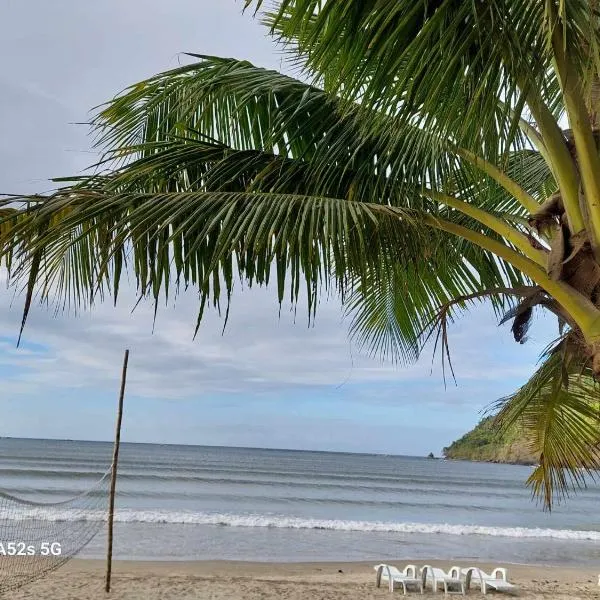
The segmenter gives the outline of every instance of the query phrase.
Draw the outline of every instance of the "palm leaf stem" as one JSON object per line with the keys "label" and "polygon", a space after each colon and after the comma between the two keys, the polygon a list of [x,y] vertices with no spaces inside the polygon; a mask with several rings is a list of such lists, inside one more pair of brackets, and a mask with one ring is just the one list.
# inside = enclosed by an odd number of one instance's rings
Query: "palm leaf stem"
{"label": "palm leaf stem", "polygon": [[458,304],[463,304],[478,299],[501,294],[504,295],[521,297],[526,296],[542,289],[538,286],[525,285],[516,287],[496,287],[464,295],[458,296],[438,307],[436,314],[425,326],[425,330],[438,318],[439,314]]}
{"label": "palm leaf stem", "polygon": [[571,287],[560,281],[553,280],[546,271],[530,259],[498,241],[458,224],[428,214],[423,217],[426,224],[439,229],[458,236],[490,252],[509,263],[543,288],[561,304],[566,311],[570,313],[588,342],[592,343],[600,340],[600,312],[591,301]]}
{"label": "palm leaf stem", "polygon": [[537,124],[546,149],[546,160],[555,178],[560,190],[570,229],[574,234],[585,230],[585,223],[579,200],[579,178],[576,164],[567,147],[563,133],[552,113],[537,94],[530,89],[523,85],[521,89],[527,89],[526,96],[529,109]]}
{"label": "palm leaf stem", "polygon": [[494,165],[470,151],[463,148],[457,148],[456,153],[478,169],[491,177],[518,201],[530,214],[534,214],[538,210],[540,206],[536,200],[500,169]]}
{"label": "palm leaf stem", "polygon": [[480,223],[488,227],[511,243],[516,247],[526,256],[539,265],[543,267],[547,264],[547,259],[546,252],[533,247],[527,237],[503,220],[471,204],[458,199],[458,198],[425,188],[422,191],[423,195],[435,201],[449,206],[474,219]]}
{"label": "palm leaf stem", "polygon": [[[543,138],[539,131],[526,120],[523,117],[519,117],[519,126],[521,130],[527,138],[544,159],[544,160],[551,170],[553,167],[550,157]],[[552,170],[553,174],[556,176]]]}
{"label": "palm leaf stem", "polygon": [[560,27],[556,23],[553,30],[552,43],[555,57],[556,67],[561,83],[566,110],[576,147],[580,174],[583,187],[589,221],[588,229],[592,246],[597,260],[600,260],[600,157],[597,149],[587,108],[582,94],[583,84],[566,51],[564,38]]}

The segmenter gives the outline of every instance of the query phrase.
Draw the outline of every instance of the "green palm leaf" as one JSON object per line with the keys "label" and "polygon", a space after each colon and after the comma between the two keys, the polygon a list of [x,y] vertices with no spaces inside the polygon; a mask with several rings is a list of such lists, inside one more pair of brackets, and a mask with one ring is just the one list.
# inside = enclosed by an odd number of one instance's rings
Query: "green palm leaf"
{"label": "green palm leaf", "polygon": [[529,443],[530,450],[539,457],[539,463],[527,480],[534,494],[542,499],[546,507],[550,508],[555,495],[562,500],[569,490],[577,489],[596,477],[596,471],[600,469],[600,406],[598,402],[598,385],[594,380],[589,369],[578,359],[571,337],[568,335],[551,350],[538,370],[530,380],[514,394],[499,401],[497,405],[500,409],[497,420],[502,427],[506,428],[518,424]]}
{"label": "green palm leaf", "polygon": [[[200,63],[170,72],[137,86],[103,110],[95,125],[104,132],[99,143],[109,147],[106,161],[114,160],[111,144],[117,145],[120,160],[126,155],[127,162],[108,177],[99,177],[94,182],[107,194],[215,191],[312,195],[360,201],[368,200],[436,214],[440,208],[408,187],[405,169],[401,162],[380,164],[375,158],[381,146],[377,138],[362,139],[352,118],[340,116],[334,99],[321,90],[285,76],[238,61],[205,57]],[[523,277],[508,264],[499,263],[493,255],[456,237],[435,235],[411,246],[413,252],[404,244],[401,255],[387,256],[385,272],[393,272],[394,287],[379,273],[352,282],[347,306],[353,317],[351,328],[355,339],[366,348],[385,357],[411,361],[417,357],[428,325],[438,309],[456,295],[466,295],[497,287],[523,284]],[[481,183],[481,177],[473,178],[471,169],[456,165],[462,169],[463,193],[480,202],[483,197],[474,192]],[[443,209],[443,217],[468,226],[473,222],[456,211]],[[380,310],[399,289],[410,302],[392,301],[397,310]],[[511,199],[498,206],[499,210],[521,214],[521,207]],[[510,299],[501,294],[491,296],[498,311],[503,311]],[[400,138],[397,156],[402,158],[406,138]],[[423,134],[408,127],[406,137]],[[259,123],[255,129],[245,126],[251,122]],[[219,119],[204,118],[219,113]],[[229,124],[221,130],[214,124]],[[77,185],[89,186],[89,179]]]}
{"label": "green palm leaf", "polygon": [[[552,37],[558,16],[565,19],[565,32],[573,60],[587,81],[591,81],[597,66],[590,58],[592,48],[598,48],[600,39],[593,4],[578,0],[560,2],[556,14],[548,12],[548,3],[519,0],[498,0],[480,3],[453,1],[328,0],[282,0],[264,19],[283,43],[306,62],[306,67],[317,79],[325,82],[326,89],[349,100],[359,99],[369,116],[363,124],[368,129],[386,127],[373,117],[373,111],[412,118],[416,113],[425,127],[439,129],[444,137],[450,132],[460,144],[479,149],[484,143],[492,154],[503,144],[510,144],[516,121],[523,106],[521,90],[538,95],[550,106],[559,110],[560,89],[553,69]],[[504,109],[498,109],[498,98],[504,99]],[[246,3],[259,8],[263,1]]]}
{"label": "green palm leaf", "polygon": [[[431,155],[423,129],[405,126],[388,161],[380,156],[389,140],[362,136],[354,118],[328,93],[294,79],[232,59],[204,57],[200,62],[163,74],[135,86],[103,108],[95,122],[99,145],[106,150],[101,169],[117,165],[110,173],[68,181],[74,187],[46,201],[10,235],[10,251],[19,258],[14,275],[18,280],[31,270],[31,257],[37,250],[53,248],[52,254],[33,270],[45,284],[40,291],[42,299],[55,292],[58,301],[74,306],[92,302],[95,295],[109,292],[116,297],[127,257],[131,256],[139,294],[152,296],[156,303],[174,282],[201,287],[199,322],[207,299],[217,304],[222,290],[228,298],[233,289],[234,262],[247,282],[267,283],[273,261],[282,266],[276,270],[280,302],[288,282],[292,301],[297,298],[302,272],[311,312],[320,286],[332,273],[352,315],[351,335],[365,348],[384,357],[410,362],[417,358],[436,312],[453,298],[523,284],[526,280],[510,264],[458,237],[436,234],[423,226],[421,214],[438,215],[463,226],[474,226],[471,218],[451,209],[442,207],[416,192],[423,179],[444,178],[464,197],[503,217],[522,214],[522,207],[506,194],[496,205],[479,191],[490,179],[446,155],[423,176],[410,177],[416,155],[424,165]],[[386,238],[378,245],[376,227],[348,263],[340,242],[335,251],[326,245],[336,226],[358,230],[364,202],[401,207],[404,218],[412,218],[413,231],[395,246]],[[287,213],[292,196],[296,218],[302,209],[303,231],[322,232],[321,246],[276,247],[267,238],[279,230],[276,219]],[[246,240],[249,224],[266,237],[252,241],[252,257],[217,231],[226,224],[230,233]],[[51,231],[43,237],[29,235],[35,224],[49,217],[57,222],[56,209],[71,216],[60,221],[61,238]],[[233,221],[223,202],[224,198],[252,199]],[[510,296],[495,293],[490,296],[499,314],[512,304]],[[276,239],[291,244],[298,233],[288,222]],[[322,201],[335,202],[337,219],[314,210]],[[211,232],[198,226],[201,221],[189,204],[202,201],[202,218],[211,223]],[[203,243],[189,241],[195,236],[207,240]]]}
{"label": "green palm leaf", "polygon": [[46,298],[53,291],[76,304],[92,303],[96,294],[110,291],[117,296],[120,275],[128,262],[133,266],[139,294],[152,296],[157,303],[163,293],[167,295],[173,278],[184,286],[195,285],[200,289],[201,313],[207,299],[218,303],[223,285],[228,297],[232,290],[235,270],[248,284],[269,282],[273,262],[277,265],[279,300],[283,300],[285,286],[289,286],[292,302],[297,299],[301,280],[308,290],[309,311],[313,309],[321,286],[327,287],[332,273],[342,293],[351,274],[385,278],[388,260],[398,260],[403,253],[416,254],[416,248],[435,241],[430,231],[422,229],[408,210],[330,198],[256,192],[219,192],[107,193],[99,188],[95,191],[69,190],[40,201],[28,212],[8,216],[3,222],[2,251],[15,265],[11,276],[19,278],[35,272],[35,279],[42,282],[41,295]]}

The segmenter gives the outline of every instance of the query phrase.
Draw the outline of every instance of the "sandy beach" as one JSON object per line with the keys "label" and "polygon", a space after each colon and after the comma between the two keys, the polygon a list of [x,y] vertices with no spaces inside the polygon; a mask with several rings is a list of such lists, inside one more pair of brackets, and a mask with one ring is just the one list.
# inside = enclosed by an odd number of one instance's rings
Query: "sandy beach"
{"label": "sandy beach", "polygon": [[[76,559],[39,581],[10,594],[12,600],[40,599],[69,600],[112,598],[116,600],[191,600],[201,599],[288,600],[358,600],[383,599],[390,596],[387,587],[376,588],[372,562],[334,563],[262,563],[219,561],[177,562],[146,562],[122,561],[114,563],[112,592],[108,597],[104,592],[104,561]],[[582,570],[572,568],[508,565],[510,579],[520,587],[520,597],[532,599],[551,598],[558,600],[570,600],[598,598],[597,574],[590,569]],[[428,564],[447,568],[451,566],[449,562],[432,561]],[[469,597],[483,597],[479,592],[472,590]],[[395,563],[401,565],[412,561],[402,560]]]}

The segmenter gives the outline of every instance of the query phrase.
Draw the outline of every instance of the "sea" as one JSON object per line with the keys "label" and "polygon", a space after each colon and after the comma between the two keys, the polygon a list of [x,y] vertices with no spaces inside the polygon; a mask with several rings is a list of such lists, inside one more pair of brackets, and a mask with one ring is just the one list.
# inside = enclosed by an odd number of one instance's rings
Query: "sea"
{"label": "sea", "polygon": [[[114,555],[115,559],[158,560],[345,561],[360,561],[448,559],[459,562],[486,560],[512,563],[593,565],[600,561],[600,487],[593,483],[547,513],[535,502],[525,484],[532,467],[429,459],[418,457],[265,449],[122,443],[119,456],[115,518]],[[0,492],[12,508],[0,514],[0,532],[9,530],[14,538],[26,527],[33,508],[48,506],[53,510],[37,512],[37,527],[44,532],[43,513],[52,521],[52,536],[58,539],[84,524],[98,532],[81,552],[81,557],[102,558],[106,553],[107,473],[112,457],[112,444],[101,442],[0,438]]]}

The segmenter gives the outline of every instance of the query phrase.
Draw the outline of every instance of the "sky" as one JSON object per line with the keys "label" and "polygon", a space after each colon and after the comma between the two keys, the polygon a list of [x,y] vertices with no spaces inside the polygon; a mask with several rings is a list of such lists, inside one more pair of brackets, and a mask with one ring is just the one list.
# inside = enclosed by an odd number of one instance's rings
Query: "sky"
{"label": "sky", "polygon": [[[452,326],[450,341],[457,381],[444,386],[439,363],[427,352],[417,364],[406,368],[383,363],[360,353],[348,340],[348,327],[337,298],[322,299],[311,327],[301,304],[296,314],[285,304],[280,315],[275,289],[236,289],[227,328],[214,310],[208,313],[195,340],[193,334],[198,306],[194,292],[182,294],[175,303],[160,309],[153,329],[153,305],[141,303],[136,309],[133,289],[126,290],[116,308],[107,302],[88,312],[62,314],[38,306],[32,311],[21,347],[16,347],[23,298],[5,286],[0,288],[0,436],[112,440],[123,350],[131,349],[122,436],[124,441],[287,448],[424,455],[432,451],[438,456],[442,448],[471,428],[481,417],[482,410],[526,381],[541,351],[556,332],[549,319],[536,321],[527,344],[514,344],[508,326],[499,327],[490,307],[481,305]],[[0,34],[0,193],[37,193],[52,189],[51,177],[77,174],[96,159],[86,125],[92,108],[111,98],[126,86],[181,63],[183,51],[247,59],[260,66],[289,71],[284,58],[260,24],[235,0],[142,0],[87,2],[72,0],[4,0]]]}

